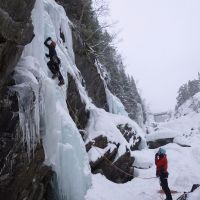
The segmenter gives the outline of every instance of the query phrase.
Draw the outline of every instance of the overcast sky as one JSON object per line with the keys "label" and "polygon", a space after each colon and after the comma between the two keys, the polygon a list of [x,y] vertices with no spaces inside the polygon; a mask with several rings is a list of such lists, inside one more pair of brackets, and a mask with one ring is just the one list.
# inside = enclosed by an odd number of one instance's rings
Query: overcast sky
{"label": "overcast sky", "polygon": [[119,36],[123,41],[117,45],[125,60],[124,61],[127,67],[127,72],[132,75],[138,83],[138,87],[142,90],[142,95],[150,105],[152,111],[156,112],[163,111],[174,108],[176,102],[177,90],[181,85],[189,80],[197,77],[197,74],[200,69],[200,0],[109,0],[110,4],[110,18],[119,22],[115,27],[116,31],[122,29]]}

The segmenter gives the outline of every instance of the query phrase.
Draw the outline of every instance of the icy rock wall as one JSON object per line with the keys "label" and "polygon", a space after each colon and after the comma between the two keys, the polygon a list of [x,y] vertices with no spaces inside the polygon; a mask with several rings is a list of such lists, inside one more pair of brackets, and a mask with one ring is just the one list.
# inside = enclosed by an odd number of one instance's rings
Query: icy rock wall
{"label": "icy rock wall", "polygon": [[[88,159],[82,139],[76,126],[69,114],[66,102],[66,94],[68,81],[67,78],[67,73],[70,73],[82,90],[82,97],[84,98],[85,92],[81,86],[79,78],[79,73],[74,63],[74,55],[72,47],[72,40],[70,27],[70,23],[65,13],[64,9],[52,0],[37,0],[34,8],[32,12],[32,18],[35,36],[32,42],[26,46],[21,59],[16,69],[15,81],[19,84],[14,89],[18,92],[19,96],[20,118],[20,122],[24,135],[24,139],[27,145],[30,153],[35,148],[35,144],[42,138],[45,152],[45,164],[51,165],[57,176],[59,200],[83,200],[86,192],[90,185],[90,171]],[[58,86],[57,80],[51,80],[52,75],[47,66],[46,62],[48,61],[45,57],[47,50],[44,45],[44,41],[48,36],[57,42],[56,50],[61,61],[61,72],[65,80],[65,85],[61,87]],[[23,87],[30,89],[30,94],[34,96],[35,102],[34,108],[29,108],[26,103],[26,98],[23,94]],[[60,31],[64,36],[65,40],[60,38]]]}
{"label": "icy rock wall", "polygon": [[107,89],[106,88],[106,92],[107,100],[109,108],[109,112],[113,113],[114,114],[118,114],[126,116],[128,116],[128,114],[125,110],[124,106],[121,102],[120,99],[115,96]]}
{"label": "icy rock wall", "polygon": [[[39,110],[39,99],[40,85],[39,78],[40,76],[36,69],[36,65],[38,67],[32,58],[33,57],[26,57],[20,61],[16,68],[14,76],[15,82],[16,85],[12,87],[12,90],[17,92],[18,101],[19,107],[19,116],[20,124],[23,135],[23,144],[27,146],[27,150],[29,159],[30,159],[32,153],[34,156],[34,151],[36,146],[40,139],[40,130],[39,123],[40,123],[39,119],[40,115]],[[23,67],[26,66],[26,68]]]}

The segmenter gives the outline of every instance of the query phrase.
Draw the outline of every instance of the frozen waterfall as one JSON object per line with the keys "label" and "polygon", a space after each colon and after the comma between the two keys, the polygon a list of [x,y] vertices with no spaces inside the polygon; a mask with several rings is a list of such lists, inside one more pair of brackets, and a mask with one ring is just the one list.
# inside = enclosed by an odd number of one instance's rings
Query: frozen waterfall
{"label": "frozen waterfall", "polygon": [[[19,105],[20,111],[20,122],[24,137],[24,141],[28,144],[29,156],[31,150],[34,150],[36,144],[42,137],[45,154],[45,163],[51,166],[57,175],[58,190],[60,200],[83,200],[86,193],[91,183],[89,162],[83,141],[75,124],[69,114],[66,102],[67,80],[67,73],[69,73],[78,81],[78,70],[74,63],[74,55],[72,47],[72,39],[70,27],[70,22],[65,13],[64,9],[53,0],[36,0],[35,6],[32,12],[32,18],[35,36],[32,42],[25,47],[22,57],[16,69],[15,75],[16,85],[13,89],[18,92]],[[52,75],[47,66],[46,62],[45,53],[47,50],[44,45],[44,40],[50,36],[58,43],[56,50],[61,61],[61,72],[65,80],[65,85],[61,87],[58,86],[57,80],[52,80]],[[60,30],[64,34],[65,42],[60,38]],[[26,98],[26,94],[34,96],[31,97]],[[33,108],[28,107],[33,104]]]}

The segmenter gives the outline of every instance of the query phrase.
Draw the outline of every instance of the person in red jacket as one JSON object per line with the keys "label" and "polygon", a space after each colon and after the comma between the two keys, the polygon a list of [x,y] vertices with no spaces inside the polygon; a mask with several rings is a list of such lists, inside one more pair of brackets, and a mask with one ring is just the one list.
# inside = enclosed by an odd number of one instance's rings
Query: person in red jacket
{"label": "person in red jacket", "polygon": [[168,167],[168,163],[166,154],[166,150],[162,148],[161,147],[157,153],[156,152],[155,158],[156,172],[156,176],[160,178],[160,184],[166,196],[166,200],[172,200],[172,197],[171,192],[168,186],[168,173],[167,169]]}

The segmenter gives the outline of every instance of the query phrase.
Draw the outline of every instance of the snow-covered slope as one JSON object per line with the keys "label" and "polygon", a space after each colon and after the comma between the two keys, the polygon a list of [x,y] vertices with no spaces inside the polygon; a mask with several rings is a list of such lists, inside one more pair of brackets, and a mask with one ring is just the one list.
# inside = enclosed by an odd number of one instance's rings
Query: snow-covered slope
{"label": "snow-covered slope", "polygon": [[157,131],[153,131],[148,135],[146,137],[147,141],[151,141],[159,139],[170,138],[175,138],[173,142],[183,145],[192,145],[196,137],[200,132],[200,115],[199,111],[200,107],[200,93],[197,93],[194,97],[186,101],[177,111],[174,117],[169,121],[158,124],[158,129]]}
{"label": "snow-covered slope", "polygon": [[191,113],[192,112],[198,112],[196,113],[200,112],[200,92],[197,93],[192,97],[189,99],[182,105],[177,109],[176,114],[177,117],[183,116]]}
{"label": "snow-covered slope", "polygon": [[[146,136],[148,141],[168,138],[175,138],[173,143],[168,144],[163,147],[167,150],[169,178],[169,188],[177,192],[173,195],[173,199],[176,199],[185,192],[189,192],[194,184],[199,184],[200,182],[199,168],[200,164],[200,114],[189,108],[191,100],[182,105],[181,113],[180,117],[175,117],[168,122],[158,124],[158,131],[152,132]],[[86,196],[86,200],[105,200],[112,199],[119,200],[123,199],[130,200],[134,199],[139,200],[159,200],[165,198],[164,194],[159,193],[160,188],[159,179],[155,177],[156,169],[154,163],[154,156],[158,149],[144,149],[140,151],[133,151],[132,153],[135,158],[134,166],[137,167],[136,171],[137,177],[125,184],[115,184],[110,182],[100,175],[96,175],[92,177],[93,186],[88,192]],[[200,199],[200,190],[198,189],[194,192],[188,194],[188,200],[195,200]],[[183,147],[179,145],[186,145],[191,147]],[[194,96],[199,98],[198,95]],[[187,110],[187,116],[185,114]]]}
{"label": "snow-covered slope", "polygon": [[[145,150],[133,152],[136,158],[135,165],[140,168],[145,168],[143,169],[137,169],[137,173],[138,177],[134,178],[133,180],[125,184],[115,184],[106,180],[103,176],[99,175],[93,176],[92,181],[93,185],[91,189],[87,194],[87,200],[108,200],[110,199],[121,200],[122,198],[127,200],[131,199],[144,200],[157,200],[164,199],[164,195],[159,193],[160,188],[159,183],[159,179],[155,177],[156,170],[154,163],[154,156],[158,149],[150,150]],[[173,199],[178,198],[182,193],[190,191],[193,184],[196,184],[200,182],[200,176],[198,172],[200,163],[200,153],[199,149],[200,141],[200,134],[195,136],[193,142],[193,146],[189,148],[185,148],[180,146],[176,144],[169,144],[164,146],[167,152],[169,165],[169,185],[170,189],[178,192],[177,194],[173,194]],[[199,191],[194,192],[196,193],[190,195],[190,200],[195,200],[199,198]]]}
{"label": "snow-covered slope", "polygon": [[[125,152],[127,147],[130,148],[131,144],[137,141],[133,141],[127,142],[120,131],[116,126],[120,124],[124,124],[128,123],[131,128],[136,131],[137,135],[141,137],[142,141],[140,145],[140,149],[144,148],[146,147],[146,143],[144,138],[144,134],[140,127],[133,121],[129,118],[125,116],[121,115],[118,115],[110,113],[105,112],[105,110],[101,109],[92,109],[94,110],[90,110],[91,117],[90,118],[87,129],[88,135],[86,142],[86,143],[101,135],[105,136],[109,139],[108,140],[114,143],[118,143],[120,144],[119,149],[119,155],[117,156],[120,156]],[[108,145],[113,145],[111,144],[110,144]]]}

